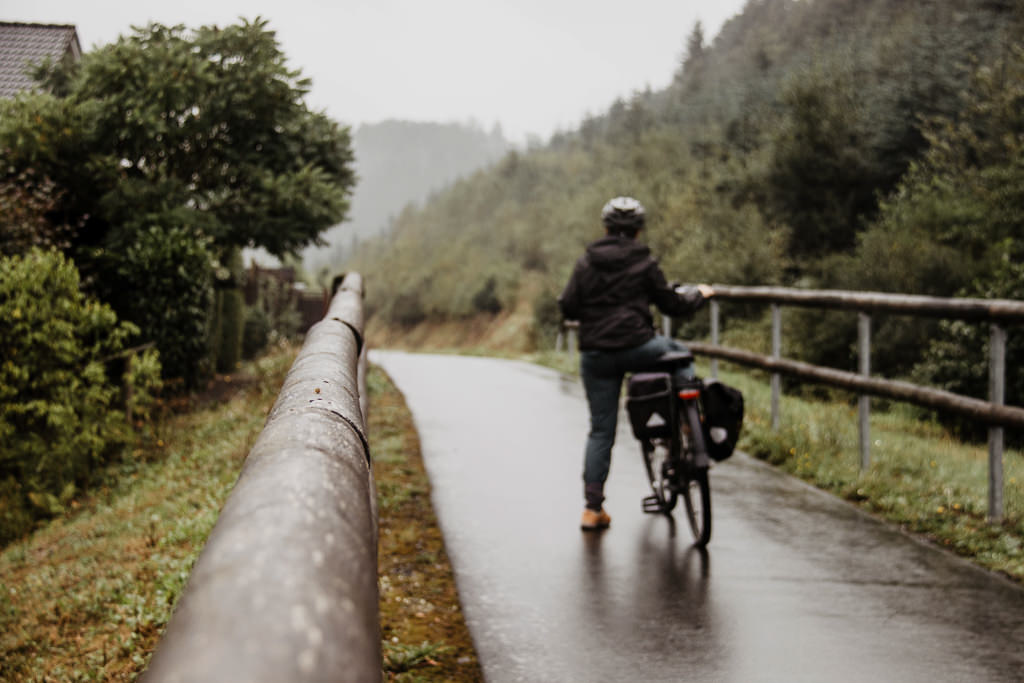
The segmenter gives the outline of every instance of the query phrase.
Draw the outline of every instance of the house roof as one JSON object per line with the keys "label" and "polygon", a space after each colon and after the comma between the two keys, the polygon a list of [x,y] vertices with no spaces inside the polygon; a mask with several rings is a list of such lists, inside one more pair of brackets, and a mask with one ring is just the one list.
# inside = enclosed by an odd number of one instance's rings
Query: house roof
{"label": "house roof", "polygon": [[81,48],[75,27],[71,25],[58,25],[0,22],[0,97],[13,97],[22,91],[34,89],[37,85],[28,74],[30,68],[48,58],[58,62],[69,54],[74,60],[81,57]]}

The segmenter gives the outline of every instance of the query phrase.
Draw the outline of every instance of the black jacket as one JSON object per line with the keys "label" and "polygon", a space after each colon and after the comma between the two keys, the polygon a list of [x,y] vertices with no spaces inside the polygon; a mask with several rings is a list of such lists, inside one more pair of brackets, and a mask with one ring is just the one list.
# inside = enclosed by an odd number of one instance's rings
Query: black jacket
{"label": "black jacket", "polygon": [[609,235],[588,245],[584,254],[577,262],[570,278],[558,301],[565,319],[580,321],[579,344],[581,350],[616,350],[639,346],[655,336],[650,306],[654,304],[664,313],[671,316],[688,315],[701,306],[704,298],[695,288],[680,296],[669,286],[657,262],[652,258],[648,247],[628,237]]}

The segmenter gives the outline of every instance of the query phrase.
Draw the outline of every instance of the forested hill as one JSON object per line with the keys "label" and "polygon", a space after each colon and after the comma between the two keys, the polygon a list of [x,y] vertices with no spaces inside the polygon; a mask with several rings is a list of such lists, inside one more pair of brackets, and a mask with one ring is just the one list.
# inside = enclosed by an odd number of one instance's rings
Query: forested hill
{"label": "forested hill", "polygon": [[[535,332],[542,338],[556,321],[550,306],[583,246],[600,234],[599,210],[607,198],[624,193],[638,197],[649,209],[647,239],[671,279],[742,284],[771,284],[1024,298],[1024,53],[1024,3],[1011,0],[752,0],[709,43],[698,26],[679,40],[686,54],[667,90],[637,92],[537,150],[509,154],[492,169],[456,183],[422,208],[402,213],[388,238],[365,246],[350,264],[373,282],[369,304],[379,323],[410,326],[428,319],[460,320],[501,307],[509,310],[527,296],[536,302]],[[921,372],[945,387],[967,382],[955,349],[970,343],[934,323],[920,326],[882,323],[878,330],[878,371]],[[850,321],[817,318],[800,322],[806,349],[792,349],[794,355],[842,366],[849,363],[850,338],[840,329]]]}
{"label": "forested hill", "polygon": [[350,221],[329,231],[324,238],[332,244],[329,248],[313,249],[306,253],[311,266],[323,263],[335,263],[351,251],[353,241],[375,236],[386,229],[390,218],[398,214],[408,202],[421,202],[453,181],[501,158],[510,147],[498,126],[488,132],[473,124],[419,122],[390,120],[378,123],[360,125],[353,135],[353,146],[359,180],[354,195]]}

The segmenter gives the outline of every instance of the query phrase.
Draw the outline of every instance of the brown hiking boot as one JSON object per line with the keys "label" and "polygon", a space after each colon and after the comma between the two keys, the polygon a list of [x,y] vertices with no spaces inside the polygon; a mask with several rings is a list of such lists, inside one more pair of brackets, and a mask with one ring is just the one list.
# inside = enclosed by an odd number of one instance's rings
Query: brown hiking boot
{"label": "brown hiking boot", "polygon": [[599,511],[595,511],[589,508],[585,508],[582,516],[581,525],[581,529],[585,531],[593,531],[605,529],[610,525],[611,518],[603,509]]}

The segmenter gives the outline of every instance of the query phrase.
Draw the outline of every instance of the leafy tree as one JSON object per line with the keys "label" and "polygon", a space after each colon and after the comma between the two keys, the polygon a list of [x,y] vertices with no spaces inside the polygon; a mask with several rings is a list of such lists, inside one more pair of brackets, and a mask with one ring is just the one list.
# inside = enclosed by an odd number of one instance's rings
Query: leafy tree
{"label": "leafy tree", "polygon": [[[844,274],[842,285],[950,296],[982,274],[994,272],[1005,257],[1020,259],[1024,254],[1022,219],[1024,215],[1024,91],[1024,47],[1012,48],[1006,58],[979,70],[965,94],[957,117],[934,117],[922,131],[929,144],[928,152],[911,166],[895,194],[882,203],[879,219],[861,238],[856,256],[836,266]],[[892,251],[892,245],[898,245],[902,259],[882,258],[885,249]]]}
{"label": "leafy tree", "polygon": [[[195,31],[153,24],[85,55],[78,68],[52,66],[48,78],[67,84],[67,96],[33,95],[0,104],[0,150],[6,163],[0,170],[0,188],[36,178],[50,179],[59,189],[46,213],[49,224],[74,226],[69,245],[88,287],[107,296],[121,315],[138,323],[144,337],[159,342],[166,359],[165,369],[194,383],[205,360],[195,350],[209,341],[208,273],[212,263],[243,246],[261,246],[280,256],[316,241],[323,230],[344,220],[354,179],[349,131],[303,103],[310,82],[290,69],[265,21],[257,20],[223,28],[203,27]],[[187,320],[172,330],[159,317],[176,306],[169,293],[183,294]],[[163,290],[128,289],[159,285]],[[188,256],[177,263],[169,254]],[[198,335],[186,343],[181,334]],[[162,301],[162,309],[145,302]]]}
{"label": "leafy tree", "polygon": [[783,96],[785,113],[771,140],[771,163],[765,179],[766,202],[770,215],[792,228],[789,254],[796,259],[805,260],[853,247],[862,216],[872,213],[875,207],[876,184],[865,140],[856,92],[841,76],[817,71],[804,72],[788,87]]}
{"label": "leafy tree", "polygon": [[[73,105],[90,109],[85,167],[95,175],[94,194],[74,197],[78,211],[89,216],[84,232],[87,243],[126,242],[139,227],[169,222],[198,227],[219,246],[260,246],[280,255],[314,242],[321,231],[343,219],[348,206],[348,193],[354,181],[349,133],[321,113],[312,112],[302,103],[310,82],[288,68],[273,34],[262,20],[223,28],[203,27],[190,34],[184,28],[153,25],[85,56],[68,98]],[[68,176],[83,169],[66,169],[62,185],[78,188],[82,178]]]}
{"label": "leafy tree", "polygon": [[[1024,44],[1012,47],[1006,57],[978,71],[959,121],[939,120],[928,131],[932,145],[927,155],[912,168],[901,193],[886,209],[887,227],[903,232],[910,222],[926,226],[935,241],[956,250],[962,261],[972,264],[972,279],[956,293],[967,297],[1024,299],[1024,151]],[[914,373],[947,389],[976,396],[986,396],[988,332],[983,326],[948,321],[928,342],[926,355]],[[1018,333],[1010,336],[1007,369],[1007,401],[1019,405],[1024,398],[1024,369],[1019,360],[1024,351],[1024,342]]]}

